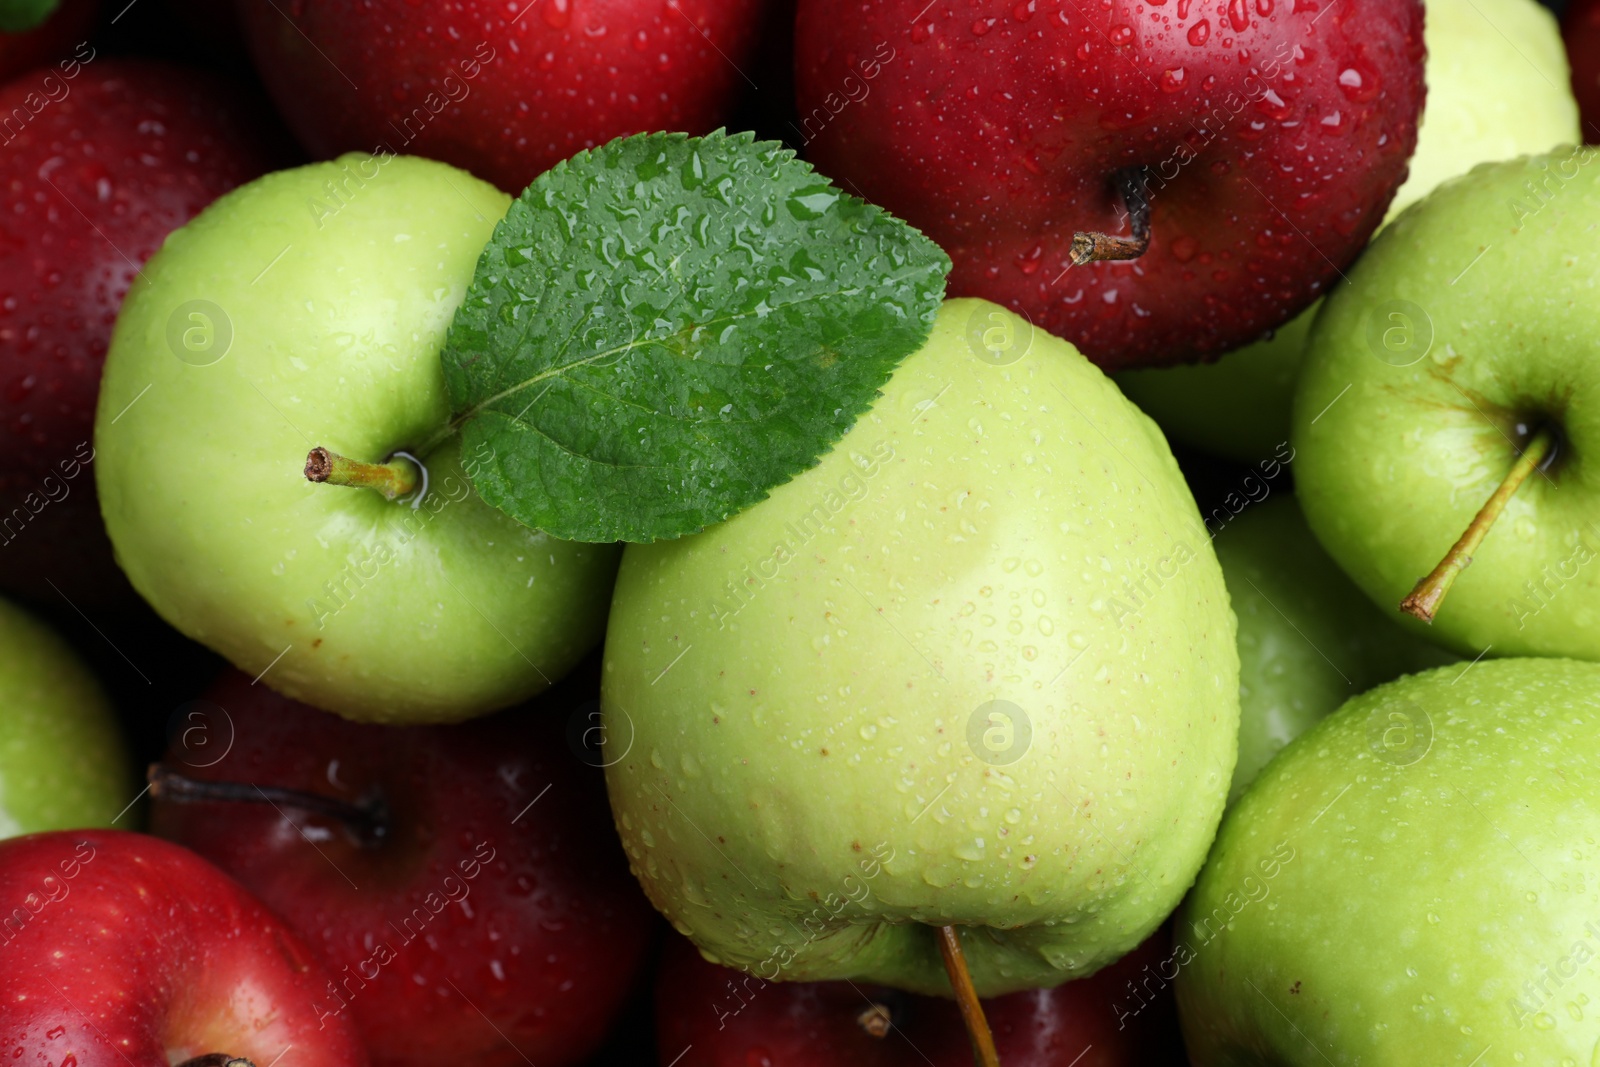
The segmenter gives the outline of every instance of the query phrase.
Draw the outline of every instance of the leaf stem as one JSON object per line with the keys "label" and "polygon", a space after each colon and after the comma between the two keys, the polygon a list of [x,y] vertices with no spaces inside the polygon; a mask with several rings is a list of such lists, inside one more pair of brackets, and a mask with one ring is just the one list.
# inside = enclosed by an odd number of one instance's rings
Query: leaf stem
{"label": "leaf stem", "polygon": [[398,454],[385,462],[376,464],[353,460],[320,446],[310,450],[303,471],[308,481],[342,486],[367,488],[379,492],[387,499],[392,500],[411,495],[423,482],[425,475],[415,462]]}
{"label": "leaf stem", "polygon": [[1509,501],[1526,479],[1550,457],[1556,441],[1554,430],[1547,426],[1540,429],[1528,444],[1502,482],[1476,515],[1465,531],[1433,571],[1419,582],[1400,605],[1400,611],[1431,624],[1442,601],[1460,574],[1472,561],[1473,556]]}
{"label": "leaf stem", "polygon": [[998,1053],[980,1000],[976,992],[966,963],[958,929],[951,924],[937,928],[937,935],[942,956],[955,996],[972,1044],[976,1067],[1000,1067]]}

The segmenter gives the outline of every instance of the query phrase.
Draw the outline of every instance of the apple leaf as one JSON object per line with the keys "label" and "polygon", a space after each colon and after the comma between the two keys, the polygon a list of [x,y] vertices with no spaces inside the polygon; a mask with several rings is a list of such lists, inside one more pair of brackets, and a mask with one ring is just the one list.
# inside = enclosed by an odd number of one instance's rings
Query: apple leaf
{"label": "apple leaf", "polygon": [[933,242],[901,221],[837,189],[781,145],[719,132],[706,137],[653,133],[620,139],[574,157],[534,180],[497,227],[449,333],[443,356],[446,380],[466,453],[491,456],[472,478],[481,497],[525,524],[565,540],[650,542],[689,534],[744,510],[817,461],[870,404],[901,359],[925,342],[942,298],[949,260]]}
{"label": "apple leaf", "polygon": [[0,32],[18,33],[33,29],[43,23],[59,6],[60,0],[0,0]]}

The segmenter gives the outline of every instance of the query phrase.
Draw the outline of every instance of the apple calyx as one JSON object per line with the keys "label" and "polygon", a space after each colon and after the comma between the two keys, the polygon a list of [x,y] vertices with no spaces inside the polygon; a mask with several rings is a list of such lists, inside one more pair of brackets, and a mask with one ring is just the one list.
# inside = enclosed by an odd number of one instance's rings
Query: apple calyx
{"label": "apple calyx", "polygon": [[372,489],[382,494],[386,499],[395,500],[416,494],[415,504],[420,502],[427,486],[427,472],[421,461],[408,452],[395,451],[384,462],[375,464],[350,459],[323,447],[312,448],[307,457],[304,469],[305,476],[310,482]]}
{"label": "apple calyx", "polygon": [[1547,425],[1540,428],[1523,450],[1505,478],[1476,515],[1465,531],[1433,571],[1420,581],[1400,604],[1400,611],[1431,624],[1442,601],[1459,575],[1472,561],[1473,555],[1511,498],[1534,471],[1547,466],[1555,459],[1557,438],[1555,429]]}
{"label": "apple calyx", "polygon": [[1148,250],[1151,238],[1151,210],[1146,188],[1146,167],[1138,166],[1121,169],[1113,175],[1113,183],[1126,204],[1132,236],[1126,237],[1097,232],[1076,232],[1072,240],[1069,255],[1074,265],[1082,266],[1092,262],[1137,259]]}
{"label": "apple calyx", "polygon": [[943,925],[936,930],[941,953],[960,1012],[972,1043],[976,1067],[1000,1067],[997,1049],[980,1000],[973,984],[960,941],[959,929],[952,925]]}
{"label": "apple calyx", "polygon": [[[339,821],[362,847],[377,847],[387,838],[390,826],[389,808],[381,796],[375,792],[357,804],[310,792],[236,782],[193,779],[164,764],[154,762],[148,769],[149,792],[152,797],[179,803],[235,803],[268,804],[279,810],[292,809],[321,815]],[[202,1059],[188,1062],[182,1067],[227,1067],[232,1061],[224,1058],[213,1063]]]}
{"label": "apple calyx", "polygon": [[890,1007],[882,1003],[874,1001],[857,1015],[856,1022],[869,1036],[881,1039],[887,1036],[893,1025],[893,1017]]}
{"label": "apple calyx", "polygon": [[255,1067],[254,1063],[247,1059],[233,1056],[223,1053],[212,1053],[184,1061],[176,1067]]}

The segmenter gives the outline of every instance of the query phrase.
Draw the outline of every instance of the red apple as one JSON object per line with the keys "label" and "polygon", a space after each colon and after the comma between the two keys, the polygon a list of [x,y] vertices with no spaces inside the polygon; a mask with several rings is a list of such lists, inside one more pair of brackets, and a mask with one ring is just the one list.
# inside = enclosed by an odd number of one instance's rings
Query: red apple
{"label": "red apple", "polygon": [[280,4],[250,3],[240,5],[245,32],[258,68],[291,127],[311,153],[320,158],[355,149],[423,155],[454,164],[511,192],[520,192],[541,172],[578,151],[636,131],[668,130],[704,133],[726,123],[749,77],[765,76],[750,63],[764,5],[758,0],[454,0],[446,5],[399,0],[296,0]]}
{"label": "red apple", "polygon": [[[69,57],[77,46],[86,42],[97,17],[100,0],[63,0],[60,6],[36,27],[20,32],[0,32],[0,81],[7,80],[25,71],[52,64]],[[39,71],[40,79],[47,72]]]}
{"label": "red apple", "polygon": [[988,297],[1072,342],[1106,370],[1215,357],[1284,323],[1319,296],[1364,247],[1406,174],[1424,94],[1422,0],[801,0],[797,21],[796,57],[801,134],[818,169],[922,228],[952,255],[951,295]]}
{"label": "red apple", "polygon": [[0,216],[0,591],[59,605],[57,588],[75,602],[102,601],[125,585],[111,561],[92,482],[92,427],[103,360],[120,303],[143,263],[169,234],[222,193],[272,168],[271,125],[229,86],[208,75],[143,60],[101,58],[90,47],[52,68],[31,72],[0,88],[0,174],[7,209]]}
{"label": "red apple", "polygon": [[[913,995],[848,982],[770,983],[706,962],[686,939],[674,937],[667,946],[657,983],[657,1038],[660,1063],[689,1067],[970,1067],[974,1059],[955,1001]],[[1171,987],[1177,964],[1167,949],[1169,932],[1164,928],[1127,957],[1091,977],[1050,989],[1011,994],[983,1001],[1002,1064],[1008,1067],[1149,1067],[1184,1063]]]}
{"label": "red apple", "polygon": [[217,1055],[246,1059],[261,1067],[359,1067],[368,1061],[351,1024],[345,1020],[320,1018],[313,1005],[330,978],[299,938],[233,881],[188,851],[151,837],[114,831],[59,831],[0,842],[0,899],[8,910],[0,922],[0,1035],[16,1064],[88,1067],[157,1067]]}
{"label": "red apple", "polygon": [[[656,926],[654,914],[626,868],[598,771],[580,763],[563,741],[570,709],[594,679],[564,683],[531,706],[456,726],[396,727],[356,724],[292,701],[231,671],[207,696],[206,747],[189,745],[188,728],[175,734],[164,768],[153,769],[152,830],[195,849],[248,886],[306,937],[335,976],[317,997],[322,1012],[356,1021],[375,1064],[387,1067],[469,1063],[477,1067],[572,1064],[595,1049],[635,979]],[[233,739],[224,755],[212,741]]]}
{"label": "red apple", "polygon": [[1561,27],[1572,71],[1572,85],[1579,107],[1584,140],[1590,143],[1600,143],[1600,0],[1572,0],[1562,19]]}

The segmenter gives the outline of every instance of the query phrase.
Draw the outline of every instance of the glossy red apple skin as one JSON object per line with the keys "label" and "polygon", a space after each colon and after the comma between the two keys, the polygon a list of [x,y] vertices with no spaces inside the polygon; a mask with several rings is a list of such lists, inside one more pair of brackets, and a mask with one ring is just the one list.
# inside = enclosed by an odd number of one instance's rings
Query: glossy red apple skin
{"label": "glossy red apple skin", "polygon": [[1579,107],[1584,140],[1588,143],[1600,143],[1600,3],[1595,0],[1572,0],[1562,17],[1561,28],[1572,71],[1572,84]]}
{"label": "glossy red apple skin", "polygon": [[[769,983],[706,962],[685,938],[670,938],[657,979],[657,1034],[659,1062],[684,1067],[957,1067],[971,1067],[972,1054],[958,1010],[952,1000],[910,995],[847,982]],[[1133,953],[1091,977],[1051,989],[1016,993],[983,1001],[1004,1067],[1177,1067],[1185,1062],[1169,977],[1175,974],[1165,927]],[[881,1039],[869,1035],[856,1020],[872,1000],[892,1007],[896,1027]]]}
{"label": "glossy red apple skin", "polygon": [[[51,65],[70,56],[78,45],[87,41],[94,27],[99,8],[99,0],[63,0],[60,6],[40,25],[30,30],[14,33],[0,32],[0,81],[5,81],[25,72]],[[39,80],[50,71],[40,70],[38,74]]]}
{"label": "glossy red apple skin", "polygon": [[351,1024],[320,1019],[312,1004],[329,977],[304,943],[239,885],[187,850],[149,836],[115,831],[59,831],[0,842],[0,899],[8,910],[0,930],[0,1043],[13,1051],[10,1063],[86,1067],[159,1067],[217,1051],[280,1067],[360,1067],[368,1061]]}
{"label": "glossy red apple skin", "polygon": [[[13,116],[10,142],[0,145],[0,186],[7,209],[0,213],[0,591],[59,607],[61,594],[78,604],[103,603],[126,586],[111,560],[94,492],[92,428],[103,361],[119,305],[142,265],[170,234],[221,194],[273,167],[279,158],[273,125],[237,90],[213,76],[152,61],[99,56],[91,44],[69,63],[23,75],[0,88],[0,116]],[[25,123],[14,120],[18,109],[30,116]]]}
{"label": "glossy red apple skin", "polygon": [[[823,0],[800,0],[796,47],[799,114],[809,156],[823,172],[923,229],[952,255],[951,295],[988,297],[1073,343],[1106,370],[1214,358],[1279,326],[1318,297],[1364,247],[1406,174],[1424,94],[1421,0]],[[1133,166],[1151,167],[1152,242],[1138,261],[1070,266],[1069,247],[1075,231],[1130,234],[1112,175]]]}
{"label": "glossy red apple skin", "polygon": [[321,1009],[355,1019],[379,1067],[429,1067],[445,1063],[556,1066],[577,1062],[597,1047],[640,970],[659,922],[626,868],[597,769],[580,764],[563,740],[570,712],[592,676],[566,681],[532,705],[456,726],[393,727],[356,724],[289,700],[231,670],[205,697],[233,744],[224,757],[191,754],[179,732],[165,762],[191,777],[261,784],[314,792],[354,802],[381,794],[392,815],[384,843],[364,848],[335,820],[262,804],[152,802],[151,831],[191,847],[239,880],[298,929],[334,974],[335,986],[319,992]]}
{"label": "glossy red apple skin", "polygon": [[447,0],[425,3],[403,0],[294,0],[280,4],[242,3],[239,10],[256,64],[285,117],[308,151],[322,159],[353,148],[422,155],[462,167],[512,193],[519,193],[540,173],[576,152],[626,134],[660,130],[705,133],[727,122],[755,70],[751,60],[762,18],[763,0]]}

